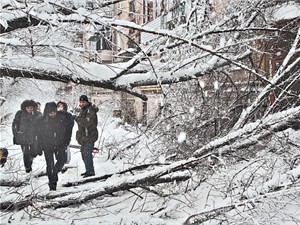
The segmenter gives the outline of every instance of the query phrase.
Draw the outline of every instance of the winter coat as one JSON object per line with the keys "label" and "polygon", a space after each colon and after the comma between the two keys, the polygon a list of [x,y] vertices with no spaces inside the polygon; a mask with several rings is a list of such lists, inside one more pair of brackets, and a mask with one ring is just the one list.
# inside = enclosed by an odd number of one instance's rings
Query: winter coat
{"label": "winter coat", "polygon": [[72,132],[74,124],[74,116],[70,113],[68,111],[68,105],[64,102],[60,101],[57,103],[57,107],[61,104],[63,107],[64,108],[60,111],[65,115],[66,119],[67,126],[66,128],[68,143],[70,143],[72,135]]}
{"label": "winter coat", "polygon": [[68,112],[64,111],[58,111],[61,113],[65,116],[66,124],[66,140],[69,146],[71,140],[73,127],[74,125],[74,118],[72,114]]}
{"label": "winter coat", "polygon": [[34,110],[31,114],[26,111],[26,102],[28,101],[24,101],[21,105],[21,110],[19,110],[16,114],[12,124],[13,139],[13,143],[17,145],[29,145],[33,143],[34,133],[34,121],[43,114],[39,112]]}
{"label": "winter coat", "polygon": [[98,122],[97,113],[99,109],[95,106],[90,103],[87,107],[83,108],[80,113],[79,116],[75,117],[75,121],[77,122],[78,126],[78,130],[76,133],[76,140],[77,140],[79,144],[88,143],[94,143],[98,138],[98,132],[97,128]]}
{"label": "winter coat", "polygon": [[47,114],[42,115],[44,116],[36,119],[35,128],[35,149],[37,154],[40,155],[42,154],[42,151],[49,151],[53,152],[64,149],[65,146],[69,145],[70,141],[70,134],[68,134],[68,122],[64,113],[59,111],[54,119]]}

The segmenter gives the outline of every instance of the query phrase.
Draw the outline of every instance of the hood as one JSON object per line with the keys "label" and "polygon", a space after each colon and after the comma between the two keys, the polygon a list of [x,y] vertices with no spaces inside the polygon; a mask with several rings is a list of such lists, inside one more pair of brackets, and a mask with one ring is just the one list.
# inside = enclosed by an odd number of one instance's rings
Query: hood
{"label": "hood", "polygon": [[96,113],[100,110],[99,109],[95,104],[94,106],[91,102],[87,102],[89,103],[85,106],[87,107],[82,108],[82,110],[86,110],[86,109],[95,111]]}
{"label": "hood", "polygon": [[90,104],[90,105],[89,109],[95,111],[97,113],[99,110],[99,108],[95,105]]}
{"label": "hood", "polygon": [[91,105],[91,110],[93,110],[97,113],[99,110],[99,108],[95,105]]}
{"label": "hood", "polygon": [[44,110],[44,116],[46,116],[51,112],[57,112],[57,106],[55,102],[49,102],[47,103],[46,104]]}

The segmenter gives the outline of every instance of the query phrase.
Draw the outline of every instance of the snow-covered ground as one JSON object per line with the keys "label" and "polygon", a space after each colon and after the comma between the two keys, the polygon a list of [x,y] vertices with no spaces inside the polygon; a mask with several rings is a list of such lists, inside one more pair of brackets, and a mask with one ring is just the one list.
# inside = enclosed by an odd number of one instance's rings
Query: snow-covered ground
{"label": "snow-covered ground", "polygon": [[[11,124],[13,116],[1,126],[1,146],[9,148],[9,158],[4,167],[0,168],[1,182],[10,181],[20,184],[15,187],[1,186],[1,204],[10,201],[15,203],[24,200],[30,200],[33,204],[21,210],[1,211],[1,225],[7,224],[18,225],[46,225],[50,224],[63,225],[90,225],[97,224],[120,225],[168,225],[183,224],[187,219],[190,225],[199,216],[188,219],[191,215],[202,213],[203,224],[300,224],[300,187],[299,180],[300,176],[299,153],[300,132],[289,129],[276,135],[272,139],[261,140],[258,145],[243,151],[253,151],[252,157],[246,156],[248,152],[233,152],[230,158],[221,158],[216,159],[209,157],[199,161],[199,169],[172,173],[172,176],[191,176],[186,182],[172,182],[168,184],[146,185],[137,186],[136,181],[149,178],[161,171],[171,169],[195,158],[191,158],[175,162],[170,162],[159,154],[159,146],[155,145],[151,136],[145,135],[137,128],[127,124],[120,124],[120,120],[112,117],[109,107],[100,107],[98,128],[99,132],[99,139],[95,144],[101,151],[94,154],[94,161],[96,176],[84,179],[80,175],[84,170],[84,165],[78,148],[71,148],[71,162],[67,165],[69,169],[64,173],[59,173],[59,179],[57,191],[49,191],[47,176],[43,175],[46,169],[44,155],[35,157],[33,165],[33,170],[31,174],[26,174],[23,166],[22,155],[20,147],[12,144]],[[17,111],[21,102],[30,96],[25,94],[19,97],[13,96],[8,98],[2,108],[1,115]],[[143,170],[120,174],[120,172],[138,165],[162,162],[163,165],[151,166]],[[126,188],[103,195],[101,193],[114,187],[120,188],[125,184],[134,184],[135,188],[128,191]],[[37,99],[45,99],[43,105],[52,97],[50,92],[47,99],[39,95],[36,89],[31,91]],[[80,182],[105,175],[111,175],[105,179],[82,183]],[[69,201],[83,201],[67,207],[60,207]],[[77,127],[75,123],[71,144],[76,146],[75,133]],[[221,213],[215,220],[210,219],[204,215],[215,215]],[[66,187],[67,182],[73,182],[73,186]],[[200,163],[208,163],[203,167]]]}

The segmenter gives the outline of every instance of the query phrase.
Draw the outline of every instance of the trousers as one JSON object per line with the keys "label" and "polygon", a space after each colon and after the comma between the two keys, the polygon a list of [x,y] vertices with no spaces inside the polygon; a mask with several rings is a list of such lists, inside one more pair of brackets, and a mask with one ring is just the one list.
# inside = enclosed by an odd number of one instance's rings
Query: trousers
{"label": "trousers", "polygon": [[[49,185],[52,184],[56,184],[58,180],[58,172],[60,172],[64,165],[66,161],[66,156],[64,147],[60,148],[48,149],[44,151],[44,152],[46,163],[46,168],[47,174],[49,181]],[[55,163],[54,158],[55,156],[56,161]]]}
{"label": "trousers", "polygon": [[21,145],[21,148],[23,153],[23,157],[24,165],[26,172],[30,172],[32,170],[33,156],[32,158],[30,150],[31,146],[29,145]]}
{"label": "trousers", "polygon": [[86,172],[90,173],[94,173],[93,156],[94,143],[82,143],[81,146],[81,155],[85,165]]}

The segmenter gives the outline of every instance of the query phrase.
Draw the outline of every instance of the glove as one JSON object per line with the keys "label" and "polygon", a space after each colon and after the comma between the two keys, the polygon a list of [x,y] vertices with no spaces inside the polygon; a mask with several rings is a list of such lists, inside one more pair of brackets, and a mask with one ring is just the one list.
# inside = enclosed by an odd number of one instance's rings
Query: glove
{"label": "glove", "polygon": [[42,148],[41,150],[39,150],[37,151],[37,155],[42,156],[43,154]]}
{"label": "glove", "polygon": [[35,158],[37,155],[38,154],[34,151],[31,151],[30,153],[31,157]]}

